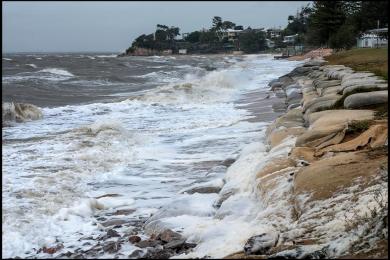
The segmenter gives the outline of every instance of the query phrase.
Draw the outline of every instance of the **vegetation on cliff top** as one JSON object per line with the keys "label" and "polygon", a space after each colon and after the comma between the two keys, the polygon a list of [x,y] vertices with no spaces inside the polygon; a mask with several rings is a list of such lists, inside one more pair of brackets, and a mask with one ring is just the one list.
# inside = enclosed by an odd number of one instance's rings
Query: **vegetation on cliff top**
{"label": "vegetation on cliff top", "polygon": [[[260,51],[265,49],[265,32],[251,29],[250,27],[244,30],[243,26],[234,23],[230,21],[223,21],[220,16],[213,17],[210,29],[205,29],[191,32],[183,35],[183,39],[175,39],[180,33],[180,27],[162,25],[158,24],[154,33],[146,35],[142,34],[134,40],[131,47],[126,50],[126,53],[131,53],[137,48],[142,48],[151,49],[159,51],[167,50],[171,50],[175,53],[180,49],[187,49],[191,51],[202,51],[211,53],[220,51],[233,50],[238,50],[240,49],[248,53]],[[234,38],[229,38],[227,32],[229,29],[243,31],[240,35],[235,35]]]}
{"label": "vegetation on cliff top", "polygon": [[[126,53],[131,53],[137,48],[145,48],[160,51],[169,49],[174,53],[181,49],[186,49],[190,52],[195,51],[202,51],[208,53],[215,53],[230,50],[241,50],[247,53],[262,51],[268,48],[284,48],[288,46],[301,45],[315,47],[329,47],[336,50],[349,49],[355,46],[357,37],[369,29],[388,26],[388,1],[316,1],[301,8],[295,16],[291,15],[287,17],[288,23],[285,29],[252,29],[248,26],[244,31],[243,26],[230,21],[224,21],[218,16],[213,16],[211,28],[199,30],[183,35],[183,39],[178,40],[174,38],[180,34],[180,27],[162,25],[158,24],[155,32],[147,35],[143,34],[134,40],[131,47],[127,49]],[[238,30],[237,33],[228,30]],[[387,34],[382,36],[387,37]]]}

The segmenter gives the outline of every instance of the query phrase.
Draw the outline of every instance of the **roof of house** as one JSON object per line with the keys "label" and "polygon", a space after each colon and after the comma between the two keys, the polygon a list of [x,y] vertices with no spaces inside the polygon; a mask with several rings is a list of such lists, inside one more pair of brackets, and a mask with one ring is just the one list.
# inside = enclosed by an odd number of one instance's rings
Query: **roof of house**
{"label": "roof of house", "polygon": [[377,28],[379,29],[374,29],[368,30],[368,32],[373,33],[384,32],[388,32],[388,28]]}

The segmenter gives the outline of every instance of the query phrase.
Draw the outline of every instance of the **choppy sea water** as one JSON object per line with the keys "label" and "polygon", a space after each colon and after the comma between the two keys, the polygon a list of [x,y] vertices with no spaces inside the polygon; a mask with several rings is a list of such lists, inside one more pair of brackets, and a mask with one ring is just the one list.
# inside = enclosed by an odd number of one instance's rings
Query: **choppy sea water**
{"label": "choppy sea water", "polygon": [[[122,209],[135,209],[130,218],[148,217],[160,207],[181,199],[187,203],[190,196],[196,216],[209,217],[213,212],[212,205],[217,194],[180,194],[182,190],[200,183],[222,183],[227,169],[222,163],[225,159],[238,157],[244,150],[263,142],[265,129],[270,120],[251,120],[255,115],[241,104],[248,93],[266,89],[269,81],[291,71],[298,63],[280,60],[273,60],[271,55],[217,56],[116,57],[112,55],[90,54],[16,54],[3,56],[3,68],[2,87],[3,101],[25,102],[34,104],[42,108],[44,117],[40,120],[14,124],[2,130],[3,165],[2,208],[3,241],[2,250],[4,257],[31,256],[41,247],[60,242],[67,247],[81,247],[80,237],[97,236],[102,232],[96,220],[101,212]],[[194,218],[186,217],[189,213],[185,212],[184,217],[174,219],[177,225],[187,225],[194,222]],[[135,248],[129,247],[122,249],[130,252]],[[116,194],[109,197],[98,197],[107,194]]]}

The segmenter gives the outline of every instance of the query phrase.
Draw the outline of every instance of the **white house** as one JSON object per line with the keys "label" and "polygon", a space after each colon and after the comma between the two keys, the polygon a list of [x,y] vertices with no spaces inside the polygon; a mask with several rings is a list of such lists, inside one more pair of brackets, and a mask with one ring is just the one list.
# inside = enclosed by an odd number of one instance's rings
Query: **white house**
{"label": "white house", "polygon": [[274,48],[275,46],[275,42],[269,39],[266,39],[266,44],[268,48]]}
{"label": "white house", "polygon": [[284,38],[283,42],[286,43],[295,43],[296,40],[298,36],[298,34],[296,34],[294,35],[284,36]]}
{"label": "white house", "polygon": [[271,39],[281,37],[282,31],[282,29],[280,28],[270,28],[266,30],[268,34]]}
{"label": "white house", "polygon": [[360,48],[372,48],[376,47],[387,46],[388,45],[388,41],[387,36],[388,28],[379,28],[381,29],[376,29],[370,30],[360,36],[357,40],[357,47]]}
{"label": "white house", "polygon": [[257,32],[264,31],[264,28],[258,28],[256,29],[247,29],[243,30],[227,29],[223,31],[223,37],[229,39],[227,40],[233,42],[237,40],[240,34],[246,33],[252,31]]}
{"label": "white house", "polygon": [[225,38],[226,37],[227,37],[229,41],[234,41],[239,37],[237,36],[245,30],[237,30],[231,29],[227,29],[227,30],[223,32]]}

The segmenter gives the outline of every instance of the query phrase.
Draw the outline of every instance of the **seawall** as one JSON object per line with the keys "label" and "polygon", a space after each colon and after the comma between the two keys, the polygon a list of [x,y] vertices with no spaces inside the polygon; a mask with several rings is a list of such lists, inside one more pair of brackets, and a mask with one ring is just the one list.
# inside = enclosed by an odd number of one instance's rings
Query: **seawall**
{"label": "seawall", "polygon": [[[312,59],[286,75],[274,80],[269,83],[270,88],[275,94],[285,96],[287,111],[270,125],[267,130],[268,161],[257,173],[255,178],[259,204],[265,205],[265,210],[273,213],[272,231],[259,234],[248,239],[241,251],[226,257],[239,259],[296,258],[320,259],[325,258],[387,258],[388,254],[387,246],[388,178],[388,122],[387,108],[388,98],[388,82],[368,72],[355,72],[350,68],[340,65],[327,65],[322,59]],[[287,155],[278,151],[286,148],[290,150]]]}

